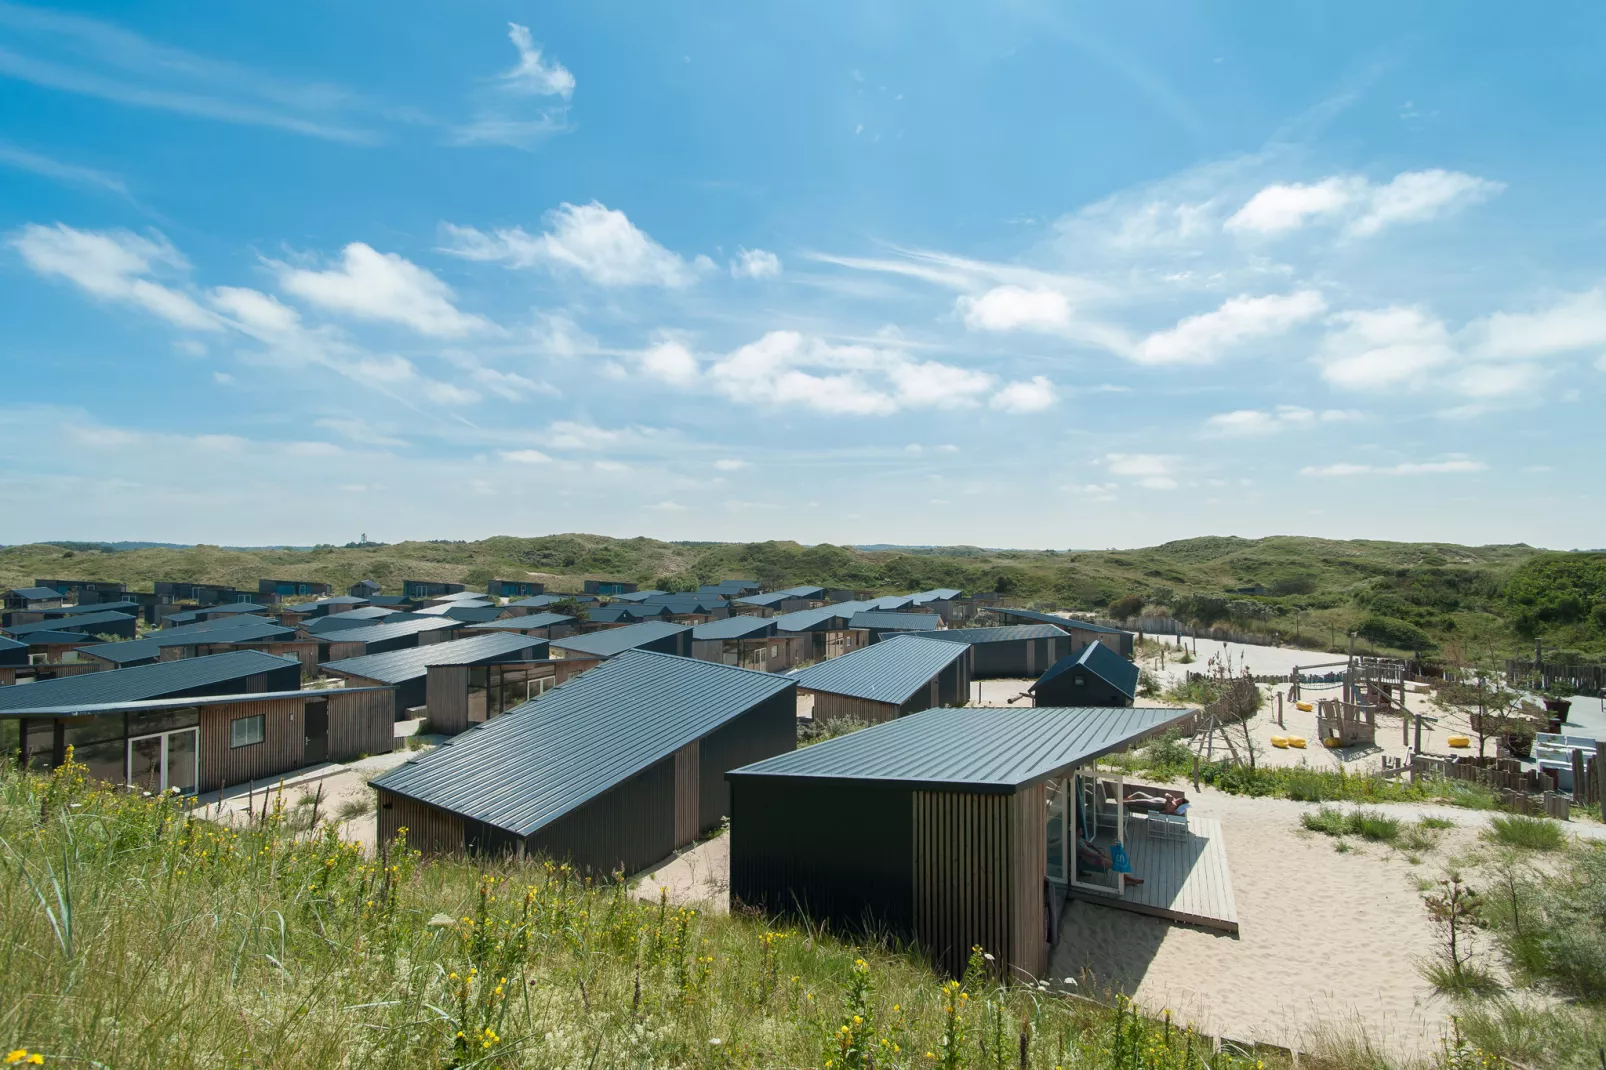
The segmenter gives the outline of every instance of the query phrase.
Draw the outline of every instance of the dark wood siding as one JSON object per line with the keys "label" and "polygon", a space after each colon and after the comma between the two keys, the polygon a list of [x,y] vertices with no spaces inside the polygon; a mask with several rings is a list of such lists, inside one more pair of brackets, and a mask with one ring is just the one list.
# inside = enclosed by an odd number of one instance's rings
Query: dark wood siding
{"label": "dark wood siding", "polygon": [[469,667],[465,665],[449,666],[429,666],[427,673],[426,702],[431,729],[436,732],[453,735],[466,731],[469,726],[468,696],[469,688]]}
{"label": "dark wood siding", "polygon": [[[1133,700],[1119,689],[1109,684],[1089,671],[1073,669],[1037,686],[1033,693],[1034,705],[1045,707],[1118,707],[1131,705]],[[1085,681],[1079,686],[1074,682],[1079,675]]]}
{"label": "dark wood siding", "polygon": [[621,867],[628,873],[635,873],[669,856],[674,848],[674,813],[675,761],[672,755],[596,797],[526,838],[527,853],[571,862],[581,869],[605,875]]}
{"label": "dark wood siding", "polygon": [[715,828],[730,812],[730,788],[724,774],[729,771],[796,748],[796,689],[789,689],[754,707],[701,740],[700,831]]}
{"label": "dark wood siding", "polygon": [[[852,697],[822,692],[814,694],[813,716],[816,721],[822,721],[845,717],[851,717],[871,723],[878,723],[895,719],[901,712],[899,706]],[[924,700],[926,692],[922,690],[919,702],[910,708],[914,710],[924,710],[927,705]]]}
{"label": "dark wood siding", "polygon": [[381,845],[393,841],[399,829],[406,828],[408,847],[429,854],[458,854],[464,851],[464,822],[460,816],[414,800],[377,788],[378,802],[378,835]]}
{"label": "dark wood siding", "polygon": [[[200,707],[200,781],[198,789],[202,793],[254,781],[268,780],[299,768],[304,764],[305,740],[303,730],[304,698],[286,698]],[[264,716],[264,741],[235,749],[230,747],[230,723],[238,718]]]}
{"label": "dark wood siding", "polygon": [[700,776],[700,747],[697,740],[677,750],[673,756],[675,781],[674,788],[674,845],[677,850],[691,843],[696,837],[699,830]]}
{"label": "dark wood siding", "polygon": [[395,717],[394,692],[388,689],[381,691],[367,691],[344,694],[338,689],[327,692],[329,760],[337,762],[355,760],[359,755],[388,753],[395,749]]}
{"label": "dark wood siding", "polygon": [[905,938],[913,938],[912,808],[909,788],[858,781],[841,781],[810,778],[740,778],[732,781],[730,886],[733,901],[785,915],[804,915],[854,933],[882,927]]}

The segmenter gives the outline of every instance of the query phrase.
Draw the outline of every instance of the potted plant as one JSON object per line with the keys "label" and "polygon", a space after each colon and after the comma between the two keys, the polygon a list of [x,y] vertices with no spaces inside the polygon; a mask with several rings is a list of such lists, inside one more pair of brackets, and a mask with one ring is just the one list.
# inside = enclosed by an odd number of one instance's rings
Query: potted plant
{"label": "potted plant", "polygon": [[1568,719],[1571,703],[1570,698],[1576,693],[1575,689],[1565,682],[1557,681],[1542,691],[1545,709],[1551,714],[1559,716],[1560,720],[1564,722]]}

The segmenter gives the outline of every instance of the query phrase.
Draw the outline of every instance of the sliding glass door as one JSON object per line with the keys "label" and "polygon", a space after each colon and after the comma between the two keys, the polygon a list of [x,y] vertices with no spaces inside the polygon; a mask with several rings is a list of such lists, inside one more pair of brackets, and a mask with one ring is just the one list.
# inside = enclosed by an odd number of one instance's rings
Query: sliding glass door
{"label": "sliding glass door", "polygon": [[177,788],[179,794],[187,795],[196,793],[198,778],[198,728],[186,728],[129,738],[127,746],[128,782],[153,793],[167,792]]}

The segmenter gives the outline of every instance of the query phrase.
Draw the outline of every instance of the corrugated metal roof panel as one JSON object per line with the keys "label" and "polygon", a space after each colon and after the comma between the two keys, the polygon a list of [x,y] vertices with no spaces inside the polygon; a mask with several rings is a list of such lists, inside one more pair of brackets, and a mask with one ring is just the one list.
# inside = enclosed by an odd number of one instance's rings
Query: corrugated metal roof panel
{"label": "corrugated metal roof panel", "polygon": [[324,633],[322,637],[340,643],[355,642],[370,643],[418,633],[464,627],[462,622],[446,617],[423,617],[413,619],[340,630],[334,633]]}
{"label": "corrugated metal roof panel", "polygon": [[756,595],[733,598],[732,601],[739,604],[767,607],[788,600],[801,598],[806,599],[818,598],[824,594],[823,588],[815,586],[799,586],[780,590],[766,592]]}
{"label": "corrugated metal roof panel", "polygon": [[22,636],[32,632],[57,630],[74,631],[100,624],[115,624],[133,620],[134,616],[124,613],[109,612],[111,613],[87,613],[68,618],[46,620],[27,624],[13,625],[5,630],[13,636]]}
{"label": "corrugated metal roof panel", "polygon": [[975,790],[1007,791],[1120,749],[1194,712],[1190,710],[1141,708],[963,707],[927,710],[777,756],[728,773],[731,778],[767,776],[854,779],[963,786]]}
{"label": "corrugated metal roof panel", "polygon": [[553,613],[536,613],[468,625],[466,632],[505,631],[548,627],[574,621],[574,617]]}
{"label": "corrugated metal roof panel", "polygon": [[988,643],[1063,637],[1068,634],[1062,628],[1046,624],[1032,624],[994,627],[937,630],[914,633],[920,637],[938,639],[951,642],[961,642],[974,645]]}
{"label": "corrugated metal roof panel", "polygon": [[526,836],[757,705],[795,686],[789,678],[703,661],[642,651],[630,651],[551,690],[547,695],[456,736],[449,743],[376,778],[372,785]]}
{"label": "corrugated metal roof panel", "polygon": [[1099,641],[1095,639],[1078,653],[1061,658],[1042,675],[1027,691],[1032,691],[1045,682],[1072,670],[1080,668],[1092,673],[1120,690],[1129,697],[1135,697],[1140,673],[1139,667]]}
{"label": "corrugated metal roof panel", "polygon": [[161,697],[177,692],[211,686],[300,663],[296,659],[279,657],[255,650],[242,650],[207,656],[98,672],[37,682],[29,685],[0,688],[0,711],[26,707],[101,704]]}
{"label": "corrugated metal roof panel", "polygon": [[747,638],[772,635],[777,631],[776,618],[765,618],[750,616],[735,616],[708,622],[694,626],[693,636],[694,640],[717,640]]}
{"label": "corrugated metal roof panel", "polygon": [[1051,624],[1067,629],[1076,629],[1098,633],[1121,634],[1121,629],[1058,615],[1005,607],[988,607],[994,612],[1002,615]]}
{"label": "corrugated metal roof panel", "polygon": [[277,622],[263,616],[255,615],[227,617],[160,628],[160,634],[164,635],[175,634],[185,634],[232,629],[248,623],[264,624],[280,626]]}
{"label": "corrugated metal roof panel", "polygon": [[898,636],[817,664],[793,675],[801,688],[851,696],[877,702],[901,705],[929,683],[932,677],[956,660],[967,655],[969,649],[959,644]]}
{"label": "corrugated metal roof panel", "polygon": [[546,640],[520,635],[506,635],[495,633],[323,663],[320,668],[395,684],[425,676],[430,665],[470,665],[496,658],[504,658],[528,649],[528,659],[544,658],[547,645]]}
{"label": "corrugated metal roof panel", "polygon": [[779,630],[788,632],[812,630],[835,617],[842,618],[844,627],[847,619],[852,617],[855,613],[875,608],[875,603],[870,601],[849,601],[783,614],[775,618]]}
{"label": "corrugated metal roof panel", "polygon": [[942,622],[940,616],[933,614],[921,614],[905,612],[877,611],[863,611],[853,615],[848,624],[850,628],[859,629],[908,631],[912,632],[934,630],[938,629]]}
{"label": "corrugated metal roof panel", "polygon": [[916,593],[910,596],[913,602],[918,605],[931,601],[944,601],[958,598],[963,592],[958,589],[951,589],[940,588]]}
{"label": "corrugated metal roof panel", "polygon": [[93,644],[77,648],[82,652],[119,664],[156,659],[160,655],[161,647],[152,637],[117,642]]}
{"label": "corrugated metal roof panel", "polygon": [[246,701],[264,701],[289,698],[317,698],[355,693],[388,691],[393,689],[383,686],[358,687],[248,693],[210,696],[198,696],[90,704],[75,704],[64,706],[26,707],[3,711],[0,716],[60,716],[122,712],[140,712],[165,709],[224,704],[235,704]]}
{"label": "corrugated metal roof panel", "polygon": [[294,628],[273,623],[253,616],[248,618],[230,618],[220,627],[193,631],[183,628],[159,630],[148,634],[147,638],[161,647],[184,646],[210,643],[255,642],[294,638],[296,633]]}
{"label": "corrugated metal roof panel", "polygon": [[639,624],[553,640],[552,645],[563,650],[600,657],[611,657],[667,636],[690,630],[692,626],[660,621],[647,621]]}

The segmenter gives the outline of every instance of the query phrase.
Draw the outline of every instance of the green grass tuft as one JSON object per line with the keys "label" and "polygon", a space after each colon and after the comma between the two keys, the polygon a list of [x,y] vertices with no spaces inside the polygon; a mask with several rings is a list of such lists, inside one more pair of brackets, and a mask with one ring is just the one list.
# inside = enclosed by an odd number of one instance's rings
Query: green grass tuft
{"label": "green grass tuft", "polygon": [[1495,843],[1529,850],[1552,851],[1561,848],[1565,841],[1561,826],[1552,820],[1522,815],[1503,815],[1492,817],[1488,834]]}

